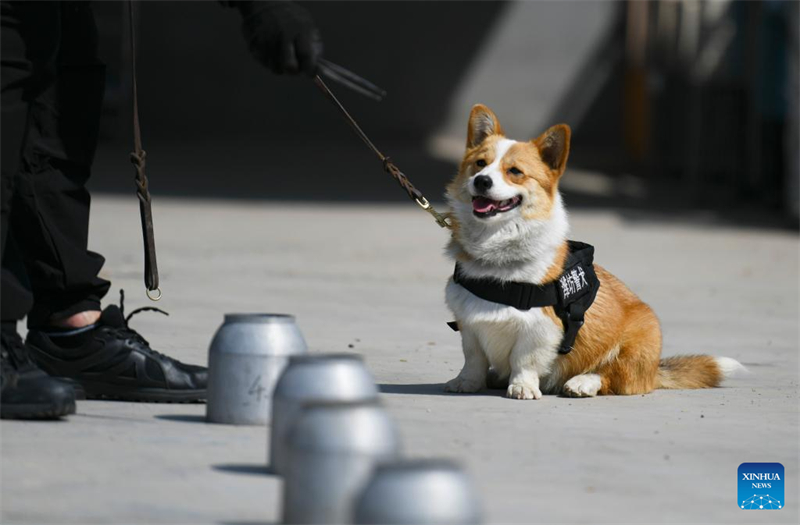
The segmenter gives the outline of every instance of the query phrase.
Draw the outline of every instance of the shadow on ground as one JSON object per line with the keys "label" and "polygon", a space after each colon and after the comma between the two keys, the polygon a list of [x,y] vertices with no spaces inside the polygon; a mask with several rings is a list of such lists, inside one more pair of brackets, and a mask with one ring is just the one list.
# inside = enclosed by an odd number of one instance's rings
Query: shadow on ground
{"label": "shadow on ground", "polygon": [[430,384],[379,384],[378,386],[381,393],[390,394],[430,395],[445,396],[453,395],[454,394],[444,392],[444,383],[432,383]]}
{"label": "shadow on ground", "polygon": [[278,522],[264,521],[224,521],[219,523],[219,525],[277,525]]}
{"label": "shadow on ground", "polygon": [[212,465],[212,469],[222,472],[235,474],[276,476],[277,475],[270,466],[259,464],[221,464],[219,465]]}
{"label": "shadow on ground", "polygon": [[207,423],[205,415],[181,414],[162,414],[160,415],[155,415],[154,418],[162,420],[175,422],[192,423]]}
{"label": "shadow on ground", "polygon": [[446,396],[475,396],[500,395],[504,393],[504,390],[488,388],[474,394],[445,392],[444,389],[445,383],[397,384],[390,384],[384,383],[378,385],[380,392],[386,394],[423,395]]}

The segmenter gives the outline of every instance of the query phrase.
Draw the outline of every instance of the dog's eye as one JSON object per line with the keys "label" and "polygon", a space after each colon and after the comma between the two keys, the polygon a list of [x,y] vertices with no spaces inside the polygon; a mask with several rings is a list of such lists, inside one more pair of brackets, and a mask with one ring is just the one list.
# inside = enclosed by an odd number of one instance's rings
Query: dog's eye
{"label": "dog's eye", "polygon": [[523,172],[517,168],[515,167],[511,167],[509,170],[510,173],[516,176],[520,176],[523,175]]}
{"label": "dog's eye", "polygon": [[476,161],[476,165],[479,167],[484,167],[487,165],[485,160],[483,159],[479,159]]}

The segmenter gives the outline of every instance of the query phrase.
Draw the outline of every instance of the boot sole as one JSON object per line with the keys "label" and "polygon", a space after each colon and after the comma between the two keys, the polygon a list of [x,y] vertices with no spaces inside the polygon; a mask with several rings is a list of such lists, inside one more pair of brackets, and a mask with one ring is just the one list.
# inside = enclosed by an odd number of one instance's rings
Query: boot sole
{"label": "boot sole", "polygon": [[63,403],[31,404],[4,404],[0,406],[0,419],[11,419],[40,420],[55,419],[72,414],[76,413],[76,404],[73,399]]}
{"label": "boot sole", "polygon": [[81,381],[87,399],[100,399],[139,402],[172,403],[190,403],[205,402],[208,393],[205,389],[195,390],[177,390],[134,388],[114,385],[102,384]]}

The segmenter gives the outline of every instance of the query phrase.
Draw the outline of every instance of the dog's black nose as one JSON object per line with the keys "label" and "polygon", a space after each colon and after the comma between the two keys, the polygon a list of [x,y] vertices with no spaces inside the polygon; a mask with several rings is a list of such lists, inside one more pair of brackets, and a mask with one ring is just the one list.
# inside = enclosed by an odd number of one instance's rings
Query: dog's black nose
{"label": "dog's black nose", "polygon": [[477,192],[484,193],[489,190],[492,186],[493,182],[491,177],[486,175],[480,175],[474,178],[473,183]]}

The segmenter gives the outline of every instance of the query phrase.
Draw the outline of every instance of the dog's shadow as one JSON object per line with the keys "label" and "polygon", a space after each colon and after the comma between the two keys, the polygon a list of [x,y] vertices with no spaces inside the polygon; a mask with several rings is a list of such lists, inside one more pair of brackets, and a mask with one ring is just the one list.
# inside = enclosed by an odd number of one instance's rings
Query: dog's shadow
{"label": "dog's shadow", "polygon": [[384,383],[378,385],[380,392],[386,394],[401,394],[424,395],[437,395],[437,396],[452,395],[444,391],[444,383],[433,383],[427,384],[423,383],[419,384],[388,384]]}
{"label": "dog's shadow", "polygon": [[264,476],[277,476],[277,474],[270,465],[260,464],[220,464],[216,465],[212,465],[211,468],[217,471],[232,474]]}
{"label": "dog's shadow", "polygon": [[220,525],[276,525],[281,522],[261,521],[223,521],[218,523]]}
{"label": "dog's shadow", "polygon": [[167,421],[187,423],[207,423],[206,415],[184,414],[159,414],[154,416],[154,418]]}
{"label": "dog's shadow", "polygon": [[445,392],[444,388],[446,383],[431,383],[409,384],[391,384],[383,383],[378,385],[380,392],[386,394],[404,394],[417,395],[440,396],[471,396],[490,395],[494,393],[495,388],[488,388],[472,394]]}
{"label": "dog's shadow", "polygon": [[479,392],[470,394],[445,392],[445,383],[417,384],[378,384],[381,393],[392,394],[436,395],[439,396],[478,396],[495,395],[499,393],[505,393],[509,384],[508,377],[499,375],[494,368],[489,368],[486,379],[486,388]]}

